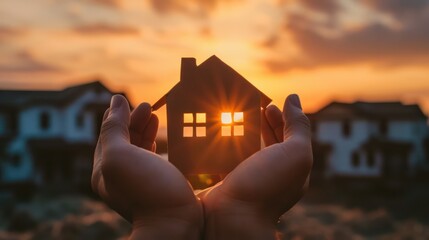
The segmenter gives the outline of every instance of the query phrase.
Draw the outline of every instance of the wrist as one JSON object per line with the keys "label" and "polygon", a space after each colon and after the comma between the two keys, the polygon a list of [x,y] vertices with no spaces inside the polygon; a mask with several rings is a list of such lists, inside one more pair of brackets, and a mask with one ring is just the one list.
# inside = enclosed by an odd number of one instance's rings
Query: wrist
{"label": "wrist", "polygon": [[256,206],[256,205],[227,197],[223,195],[213,194],[212,196],[208,196],[204,201],[205,219],[205,239],[213,240],[216,239],[250,239],[276,239],[276,221],[274,221]]}
{"label": "wrist", "polygon": [[157,223],[152,223],[146,224],[142,226],[137,227],[133,227],[129,240],[140,240],[163,239],[192,240],[196,240],[201,238],[201,229],[194,224],[189,223],[181,221],[166,219],[163,224]]}
{"label": "wrist", "polygon": [[192,240],[201,239],[203,228],[203,214],[201,204],[196,204],[188,205],[172,209],[156,210],[151,213],[147,213],[142,216],[135,216],[132,223],[132,232],[129,239],[133,240],[142,239],[144,240],[149,239],[163,239]]}

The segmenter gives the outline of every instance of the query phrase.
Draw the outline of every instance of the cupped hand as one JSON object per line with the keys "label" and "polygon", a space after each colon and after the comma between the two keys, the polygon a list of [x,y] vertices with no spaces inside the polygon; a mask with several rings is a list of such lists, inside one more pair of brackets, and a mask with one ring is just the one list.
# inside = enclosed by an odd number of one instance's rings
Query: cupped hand
{"label": "cupped hand", "polygon": [[308,184],[308,178],[312,163],[312,156],[310,126],[309,121],[302,111],[298,95],[290,95],[285,101],[283,112],[273,105],[266,108],[262,121],[262,133],[264,141],[267,147],[256,153],[237,166],[224,180],[213,187],[199,194],[203,202],[205,210],[205,239],[275,239],[275,226],[280,216],[290,208],[300,199]]}
{"label": "cupped hand", "polygon": [[146,103],[141,104],[130,114],[129,106],[127,100],[122,95],[115,95],[112,99],[110,108],[106,112],[104,116],[100,135],[94,157],[94,163],[92,177],[92,189],[108,204],[126,219],[131,222],[133,226],[132,239],[199,239],[203,226],[203,216],[202,207],[189,184],[182,174],[172,164],[153,153],[156,146],[154,142],[158,126],[158,120],[155,114],[152,114],[150,105]]}

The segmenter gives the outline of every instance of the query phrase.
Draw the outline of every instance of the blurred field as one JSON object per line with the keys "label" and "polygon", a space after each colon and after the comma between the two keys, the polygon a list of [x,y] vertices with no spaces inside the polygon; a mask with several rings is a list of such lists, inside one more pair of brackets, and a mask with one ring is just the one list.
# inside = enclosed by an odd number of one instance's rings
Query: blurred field
{"label": "blurred field", "polygon": [[[411,188],[387,192],[378,189],[368,190],[340,190],[328,187],[313,189],[292,209],[282,217],[278,225],[280,239],[306,240],[355,239],[429,239],[429,209],[427,205],[429,201],[429,194],[427,190],[427,184],[420,184]],[[38,196],[27,202],[3,201],[1,205],[0,226],[0,240],[27,239],[40,240],[59,239],[63,240],[74,239],[101,239],[105,240],[114,239],[126,239],[130,229],[130,225],[101,202],[87,197],[73,195],[57,197],[51,196]]]}

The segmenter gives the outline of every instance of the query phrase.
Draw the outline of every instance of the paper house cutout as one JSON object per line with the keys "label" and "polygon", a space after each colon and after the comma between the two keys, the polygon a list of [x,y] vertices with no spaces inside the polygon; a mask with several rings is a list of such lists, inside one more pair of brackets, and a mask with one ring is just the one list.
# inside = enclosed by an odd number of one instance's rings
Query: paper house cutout
{"label": "paper house cutout", "polygon": [[154,111],[167,104],[167,112],[168,157],[170,162],[185,174],[198,174],[202,173],[215,174],[228,173],[242,161],[260,149],[261,145],[261,108],[265,108],[272,100],[260,91],[234,70],[214,55],[197,67],[195,58],[182,58],[180,82],[151,107]]}

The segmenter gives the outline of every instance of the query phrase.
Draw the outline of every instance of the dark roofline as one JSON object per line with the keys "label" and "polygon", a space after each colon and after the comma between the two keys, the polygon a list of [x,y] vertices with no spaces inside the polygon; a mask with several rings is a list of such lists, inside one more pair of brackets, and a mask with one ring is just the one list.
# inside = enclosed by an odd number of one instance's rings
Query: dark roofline
{"label": "dark roofline", "polygon": [[[348,108],[352,110],[359,116],[367,118],[389,118],[388,114],[397,116],[401,115],[403,117],[410,118],[408,117],[416,118],[427,119],[427,117],[423,112],[418,104],[404,104],[398,101],[392,101],[390,102],[386,101],[374,102],[356,101],[352,103],[349,103],[333,101],[315,112],[310,114],[312,118],[316,118],[317,119],[319,115],[323,114],[325,110],[334,106],[342,106]],[[407,115],[403,112],[382,112],[376,110],[383,110],[387,108],[396,108],[400,111],[408,110]],[[413,108],[413,110],[409,110]]]}
{"label": "dark roofline", "polygon": [[16,109],[25,107],[29,105],[34,105],[40,103],[45,103],[47,102],[52,105],[60,105],[65,104],[76,97],[85,92],[86,89],[91,88],[100,88],[112,94],[120,94],[125,96],[125,93],[117,93],[110,91],[99,79],[94,81],[85,83],[68,87],[61,90],[0,90],[0,95],[5,94],[10,95],[7,97],[9,102],[0,100],[0,106],[7,108],[11,108]]}

